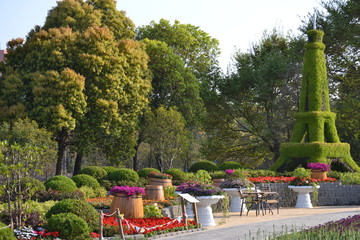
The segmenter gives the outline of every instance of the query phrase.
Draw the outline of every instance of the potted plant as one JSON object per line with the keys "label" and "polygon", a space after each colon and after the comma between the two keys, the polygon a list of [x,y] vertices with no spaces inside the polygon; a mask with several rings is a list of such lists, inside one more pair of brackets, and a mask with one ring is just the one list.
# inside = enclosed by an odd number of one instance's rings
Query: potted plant
{"label": "potted plant", "polygon": [[220,184],[220,188],[221,188],[229,195],[230,201],[230,212],[238,212],[240,209],[242,202],[241,197],[240,199],[239,191],[240,189],[245,190],[249,188],[253,188],[254,184],[247,179],[228,179],[226,180]]}
{"label": "potted plant", "polygon": [[330,166],[326,164],[322,163],[308,163],[307,166],[307,168],[311,170],[311,177],[315,179],[321,179],[319,180],[326,179],[327,179],[327,172],[330,171]]}
{"label": "potted plant", "polygon": [[224,198],[223,191],[222,189],[209,184],[203,184],[195,182],[187,182],[177,187],[176,191],[180,191],[182,193],[187,193],[195,197],[199,202],[197,203],[198,209],[198,213],[199,223],[203,226],[215,226],[216,224],[213,215],[211,205],[217,203],[220,199]]}
{"label": "potted plant", "polygon": [[169,174],[157,172],[151,172],[149,175],[150,181],[150,185],[161,185],[165,190],[165,187],[172,186],[172,180],[173,176]]}
{"label": "potted plant", "polygon": [[120,186],[115,186],[110,190],[110,194],[114,196],[114,197],[110,206],[110,213],[115,212],[116,208],[119,208],[121,214],[124,214],[125,218],[143,218],[144,214],[142,196],[145,195],[145,189],[140,187]]}
{"label": "potted plant", "polygon": [[308,177],[304,178],[295,177],[292,181],[289,182],[289,184],[288,188],[289,188],[298,193],[296,205],[295,207],[298,208],[311,208],[313,207],[311,202],[310,193],[319,188],[321,187],[318,184],[317,180]]}
{"label": "potted plant", "polygon": [[220,184],[226,180],[224,179],[228,176],[227,175],[224,171],[214,171],[216,172],[211,172],[209,173],[212,179],[213,183],[213,185],[219,187]]}

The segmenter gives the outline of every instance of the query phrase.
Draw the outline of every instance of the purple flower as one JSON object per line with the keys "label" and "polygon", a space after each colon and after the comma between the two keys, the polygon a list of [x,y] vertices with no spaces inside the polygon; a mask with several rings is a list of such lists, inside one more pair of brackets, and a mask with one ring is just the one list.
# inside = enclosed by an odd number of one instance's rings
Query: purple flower
{"label": "purple flower", "polygon": [[194,196],[205,196],[220,195],[224,192],[219,188],[208,184],[203,184],[195,182],[187,182],[181,185],[176,188],[176,191],[180,191],[183,193],[188,193]]}
{"label": "purple flower", "polygon": [[330,169],[329,165],[322,163],[308,163],[307,166],[310,169],[325,171],[330,171]]}
{"label": "purple flower", "polygon": [[140,187],[121,186],[115,186],[110,190],[110,194],[112,195],[119,194],[123,194],[127,196],[138,195],[145,195],[145,189]]}

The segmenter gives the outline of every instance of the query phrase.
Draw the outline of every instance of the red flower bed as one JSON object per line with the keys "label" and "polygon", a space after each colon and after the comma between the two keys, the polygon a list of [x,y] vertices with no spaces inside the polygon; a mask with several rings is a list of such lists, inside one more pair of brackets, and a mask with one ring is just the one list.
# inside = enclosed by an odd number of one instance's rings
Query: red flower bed
{"label": "red flower bed", "polygon": [[[254,183],[288,183],[294,180],[296,178],[292,177],[286,177],[282,176],[278,177],[271,177],[265,176],[267,177],[257,177],[255,178],[251,177],[247,179]],[[313,182],[334,182],[338,181],[334,178],[328,178],[324,180],[320,180],[312,179]]]}
{"label": "red flower bed", "polygon": [[[180,221],[176,219],[172,219],[167,217],[161,218],[128,218],[121,221],[124,230],[124,234],[130,235],[142,233],[140,234],[148,234],[155,231],[167,231],[171,229],[178,228],[185,228],[185,221]],[[113,226],[117,228],[118,226],[117,219],[113,217],[104,217],[103,224],[104,222],[104,226],[107,225]],[[200,226],[192,220],[188,220],[188,226],[192,228]]]}

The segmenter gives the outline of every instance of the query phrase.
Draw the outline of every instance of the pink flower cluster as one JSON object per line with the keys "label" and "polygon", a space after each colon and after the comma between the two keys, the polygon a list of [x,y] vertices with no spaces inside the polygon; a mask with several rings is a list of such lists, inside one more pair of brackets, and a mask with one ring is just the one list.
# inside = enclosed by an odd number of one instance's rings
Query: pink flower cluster
{"label": "pink flower cluster", "polygon": [[138,195],[145,195],[145,189],[140,187],[121,186],[115,186],[110,190],[110,194],[112,195],[119,194],[123,194],[127,196]]}
{"label": "pink flower cluster", "polygon": [[233,173],[234,173],[235,170],[231,169],[227,169],[226,171],[225,169],[225,173],[229,176]]}

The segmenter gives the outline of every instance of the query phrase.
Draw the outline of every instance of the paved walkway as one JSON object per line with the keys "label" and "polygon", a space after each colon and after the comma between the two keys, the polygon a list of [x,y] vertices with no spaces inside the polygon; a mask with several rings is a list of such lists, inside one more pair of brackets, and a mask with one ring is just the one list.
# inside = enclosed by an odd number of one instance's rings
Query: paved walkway
{"label": "paved walkway", "polygon": [[[284,232],[293,229],[301,229],[319,225],[330,221],[337,220],[358,214],[360,214],[360,206],[323,206],[310,209],[298,208],[284,208],[280,209],[280,214],[268,215],[263,216],[261,215],[256,217],[254,212],[250,211],[248,216],[244,216],[240,217],[238,212],[229,213],[229,218],[224,219],[220,213],[215,214],[215,220],[218,225],[213,227],[206,227],[206,230],[165,237],[157,238],[160,239],[203,240],[246,240],[251,239],[262,240],[276,233]],[[220,224],[225,220],[226,224]]]}

